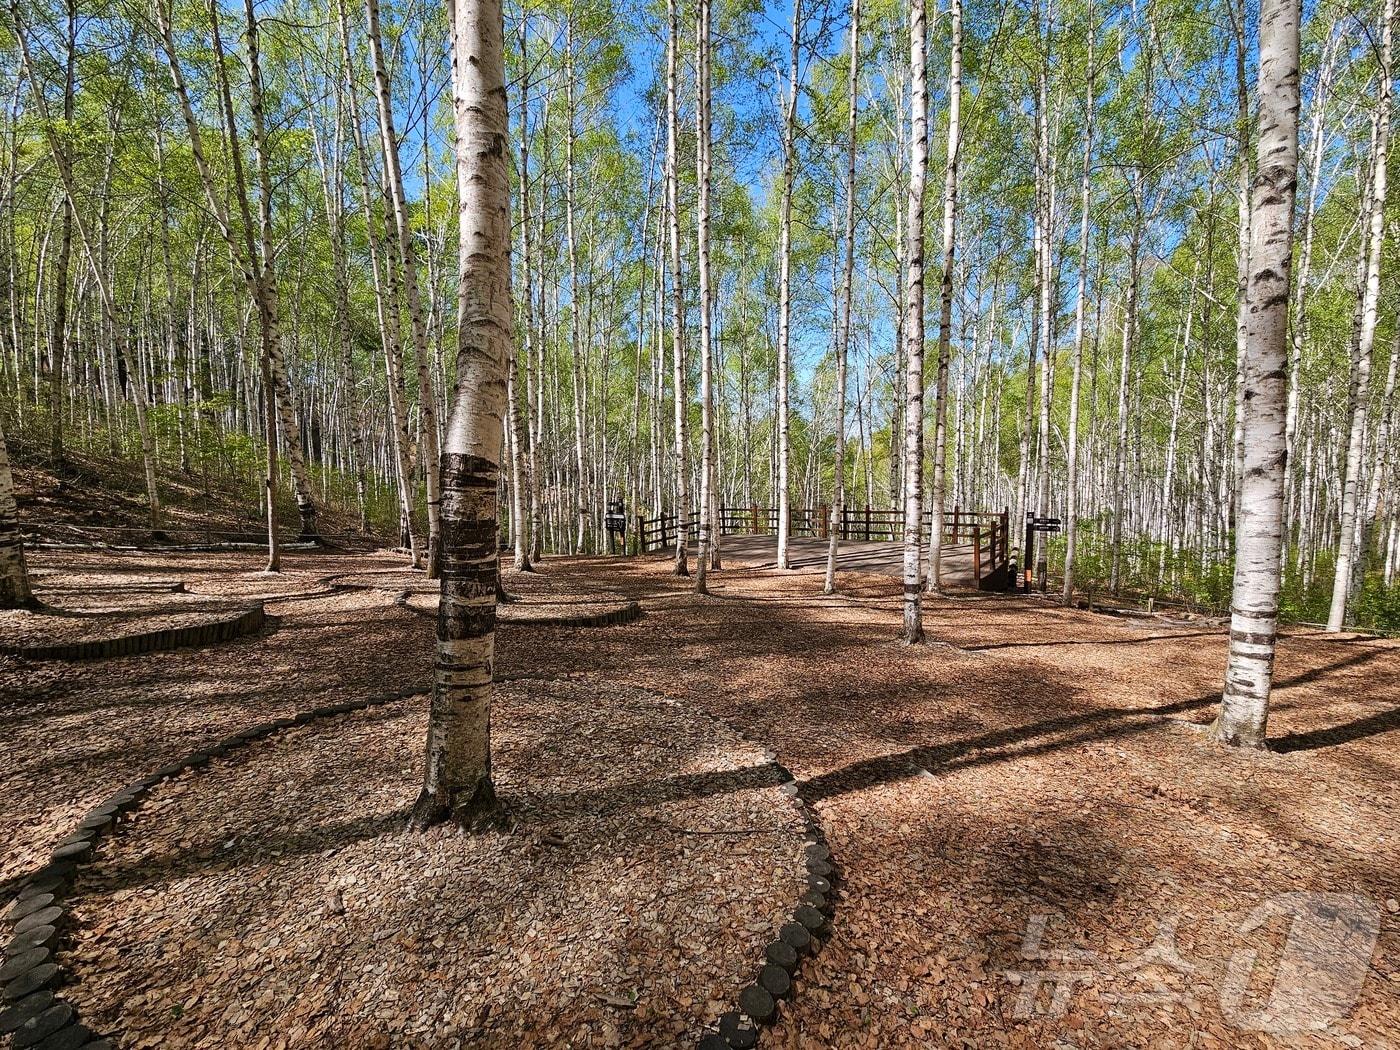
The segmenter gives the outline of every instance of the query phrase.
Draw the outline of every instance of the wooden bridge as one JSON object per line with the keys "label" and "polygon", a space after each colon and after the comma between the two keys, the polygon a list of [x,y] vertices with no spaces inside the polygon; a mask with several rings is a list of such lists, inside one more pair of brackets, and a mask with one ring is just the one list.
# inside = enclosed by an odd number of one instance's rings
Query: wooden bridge
{"label": "wooden bridge", "polygon": [[[835,531],[841,543],[838,553],[838,569],[901,576],[904,526],[902,511],[847,507],[838,519],[825,504],[814,508],[789,508],[789,564],[799,569],[825,564],[830,535]],[[966,511],[956,507],[945,516],[942,544],[943,575],[946,585],[1004,591],[1011,583],[1009,571],[1009,512]],[[779,515],[777,507],[720,507],[719,523],[725,557],[760,567],[776,565],[776,537]],[[663,514],[654,518],[637,517],[637,538],[641,553],[674,548],[678,526],[678,516]],[[692,542],[698,538],[698,517],[692,513],[687,520],[687,535]],[[923,522],[925,535],[931,527],[931,512],[925,512]]]}

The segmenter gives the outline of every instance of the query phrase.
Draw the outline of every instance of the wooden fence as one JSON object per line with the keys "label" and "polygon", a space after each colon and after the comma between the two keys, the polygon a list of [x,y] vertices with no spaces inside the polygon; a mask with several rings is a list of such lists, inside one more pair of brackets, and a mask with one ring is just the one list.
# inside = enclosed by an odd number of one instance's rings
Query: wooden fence
{"label": "wooden fence", "polygon": [[[957,506],[945,515],[943,543],[970,545],[975,577],[986,586],[996,586],[996,580],[1006,581],[1010,553],[1009,512],[966,511]],[[901,510],[846,507],[836,521],[828,504],[810,508],[789,507],[789,534],[794,537],[829,538],[834,529],[841,540],[900,542],[904,534],[904,518]],[[719,508],[720,535],[773,535],[778,531],[779,508],[754,506]],[[640,548],[643,553],[674,546],[677,536],[677,516],[664,514],[654,518],[637,517]],[[698,515],[688,516],[688,538],[698,539]],[[922,516],[925,533],[931,526],[931,510]]]}
{"label": "wooden fence", "polygon": [[[677,539],[678,519],[677,515],[663,513],[657,517],[648,519],[641,515],[636,516],[638,528],[637,535],[641,553],[673,548]],[[698,514],[692,513],[687,517],[687,536],[689,540],[698,540]]]}

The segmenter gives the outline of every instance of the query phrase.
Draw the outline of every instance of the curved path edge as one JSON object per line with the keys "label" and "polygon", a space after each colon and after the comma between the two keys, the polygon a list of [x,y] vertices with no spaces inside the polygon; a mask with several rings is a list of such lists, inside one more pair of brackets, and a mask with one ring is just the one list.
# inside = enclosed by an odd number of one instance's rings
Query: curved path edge
{"label": "curved path edge", "polygon": [[95,640],[49,645],[0,647],[0,652],[33,660],[78,660],[103,659],[152,652],[217,644],[255,633],[262,629],[268,621],[263,602],[259,601],[256,605],[243,609],[235,615],[202,623]]}

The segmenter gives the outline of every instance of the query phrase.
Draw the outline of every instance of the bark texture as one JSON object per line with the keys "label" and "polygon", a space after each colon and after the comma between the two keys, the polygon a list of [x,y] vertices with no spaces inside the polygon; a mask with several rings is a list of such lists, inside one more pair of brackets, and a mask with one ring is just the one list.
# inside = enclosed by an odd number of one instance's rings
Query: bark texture
{"label": "bark texture", "polygon": [[443,564],[434,683],[426,751],[424,784],[412,818],[419,827],[451,818],[468,827],[493,818],[498,810],[490,769],[490,727],[498,566],[498,491],[506,404],[506,374],[513,320],[509,274],[511,230],[507,160],[508,115],[504,79],[504,30],[500,0],[453,0],[453,85],[459,207],[458,381],[442,452],[443,510]]}
{"label": "bark texture", "polygon": [[912,109],[912,125],[910,143],[910,176],[905,240],[906,258],[904,434],[904,491],[903,640],[910,645],[923,640],[921,593],[923,443],[924,415],[924,203],[928,162],[927,24],[925,0],[910,0],[910,62]]}
{"label": "bark texture", "polygon": [[1299,0],[1263,0],[1260,17],[1258,98],[1259,132],[1250,221],[1250,269],[1245,308],[1246,331],[1242,431],[1243,456],[1229,651],[1220,713],[1212,728],[1215,737],[1226,744],[1250,747],[1264,747],[1273,666],[1281,575],[1285,462],[1287,321],[1297,169],[1297,127],[1299,107]]}

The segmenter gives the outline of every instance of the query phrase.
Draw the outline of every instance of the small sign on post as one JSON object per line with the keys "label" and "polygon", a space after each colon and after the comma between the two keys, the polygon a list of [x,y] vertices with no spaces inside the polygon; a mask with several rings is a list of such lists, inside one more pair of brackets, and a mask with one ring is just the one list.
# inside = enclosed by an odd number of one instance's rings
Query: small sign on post
{"label": "small sign on post", "polygon": [[616,554],[619,536],[623,538],[625,547],[626,518],[625,503],[621,499],[608,501],[605,517],[605,527],[608,534],[609,546],[609,554]]}
{"label": "small sign on post", "polygon": [[1024,589],[1028,593],[1032,588],[1033,583],[1038,584],[1038,588],[1042,593],[1046,591],[1047,581],[1046,561],[1042,556],[1036,557],[1036,534],[1059,532],[1061,528],[1061,519],[1056,517],[1038,516],[1027,513],[1026,521],[1026,545],[1023,569]]}

